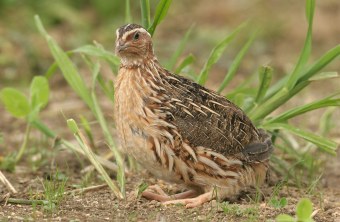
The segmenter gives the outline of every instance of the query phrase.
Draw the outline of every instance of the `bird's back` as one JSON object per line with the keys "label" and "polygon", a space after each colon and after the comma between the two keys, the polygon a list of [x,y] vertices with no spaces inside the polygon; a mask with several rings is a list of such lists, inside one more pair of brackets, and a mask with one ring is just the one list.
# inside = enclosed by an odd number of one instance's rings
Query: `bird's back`
{"label": "bird's back", "polygon": [[183,77],[166,72],[163,78],[164,87],[170,97],[171,102],[170,111],[173,115],[173,123],[177,126],[179,133],[183,139],[189,142],[191,146],[195,147],[202,146],[213,150],[224,155],[235,155],[249,161],[262,161],[268,158],[272,150],[271,142],[269,136],[262,130],[258,130],[242,110],[224,97],[212,91],[207,89],[196,83]]}

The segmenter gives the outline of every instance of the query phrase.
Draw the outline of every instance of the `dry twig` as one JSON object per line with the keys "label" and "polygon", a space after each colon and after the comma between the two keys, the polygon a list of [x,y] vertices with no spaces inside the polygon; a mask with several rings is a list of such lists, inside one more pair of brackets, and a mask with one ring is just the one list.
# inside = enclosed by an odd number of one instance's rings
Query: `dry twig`
{"label": "dry twig", "polygon": [[0,171],[0,178],[1,182],[3,182],[8,189],[13,193],[14,193],[14,194],[18,192],[16,190],[12,185],[7,179],[4,174]]}

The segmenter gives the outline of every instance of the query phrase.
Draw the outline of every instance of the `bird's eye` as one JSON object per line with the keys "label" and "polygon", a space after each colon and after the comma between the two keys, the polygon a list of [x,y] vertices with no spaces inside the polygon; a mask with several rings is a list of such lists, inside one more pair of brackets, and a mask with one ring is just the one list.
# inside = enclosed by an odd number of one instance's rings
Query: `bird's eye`
{"label": "bird's eye", "polygon": [[133,40],[138,40],[139,38],[139,32],[137,32],[135,33],[133,38],[135,39]]}

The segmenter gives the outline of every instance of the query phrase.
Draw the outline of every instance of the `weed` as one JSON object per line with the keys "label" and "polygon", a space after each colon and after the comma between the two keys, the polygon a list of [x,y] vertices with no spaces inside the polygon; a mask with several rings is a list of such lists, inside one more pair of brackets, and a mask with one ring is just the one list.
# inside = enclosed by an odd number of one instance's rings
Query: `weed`
{"label": "weed", "polygon": [[14,152],[12,153],[11,153],[6,156],[1,158],[0,163],[0,168],[4,170],[6,170],[10,172],[13,172],[15,170],[16,162],[16,153]]}
{"label": "weed", "polygon": [[279,222],[313,222],[312,215],[313,206],[311,201],[305,197],[298,202],[296,209],[296,216],[295,218],[290,216],[286,214],[281,214],[276,217],[276,221]]}
{"label": "weed", "polygon": [[220,206],[225,214],[232,215],[238,217],[244,217],[248,218],[248,221],[255,221],[258,219],[259,215],[259,210],[257,205],[256,207],[256,205],[244,208],[237,204],[230,204],[227,202],[223,202]]}
{"label": "weed", "polygon": [[274,188],[270,198],[268,202],[269,202],[269,205],[275,208],[284,208],[286,206],[288,202],[286,198],[284,197],[279,198],[279,193],[285,185],[286,185],[287,181],[282,181],[278,183]]}
{"label": "weed", "polygon": [[137,198],[140,198],[142,194],[149,186],[146,182],[142,182],[138,187],[137,194]]}
{"label": "weed", "polygon": [[80,132],[78,127],[76,123],[73,119],[66,120],[69,127],[73,133],[84,152],[91,162],[92,163],[103,178],[117,197],[121,199],[124,197],[125,193],[121,193],[116,185],[111,179],[101,164],[100,164],[95,155],[88,145],[88,144],[85,138],[81,132]]}
{"label": "weed", "polygon": [[52,174],[42,182],[42,183],[44,190],[44,197],[47,202],[44,205],[44,210],[48,211],[49,212],[53,212],[64,198],[64,194],[68,178],[63,174],[57,171],[55,174]]}
{"label": "weed", "polygon": [[25,133],[24,140],[16,156],[15,162],[18,162],[20,160],[26,149],[33,121],[37,120],[39,117],[39,112],[47,105],[49,98],[49,87],[48,82],[46,78],[41,76],[37,76],[33,78],[30,87],[30,97],[28,98],[21,92],[13,88],[7,87],[0,91],[0,100],[4,103],[6,110],[16,118],[25,118],[27,124]]}

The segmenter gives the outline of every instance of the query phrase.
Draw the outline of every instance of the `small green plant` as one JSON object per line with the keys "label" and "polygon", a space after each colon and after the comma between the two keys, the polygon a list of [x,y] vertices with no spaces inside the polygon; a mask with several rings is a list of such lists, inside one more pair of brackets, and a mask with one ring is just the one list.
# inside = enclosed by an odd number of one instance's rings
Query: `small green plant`
{"label": "small green plant", "polygon": [[68,179],[65,175],[58,171],[54,174],[52,174],[42,182],[43,187],[44,191],[44,197],[46,201],[44,204],[44,210],[46,210],[50,212],[53,212],[58,206],[63,199],[64,199],[65,195],[64,196],[67,181]]}
{"label": "small green plant", "polygon": [[283,207],[287,206],[288,201],[287,200],[285,197],[280,198],[274,197],[276,198],[272,198],[269,203],[272,207],[277,208],[285,208]]}
{"label": "small green plant", "polygon": [[39,118],[39,112],[47,105],[49,98],[49,86],[48,81],[45,77],[41,76],[37,76],[32,79],[30,90],[30,95],[28,99],[23,93],[16,89],[9,87],[4,88],[0,92],[0,99],[3,103],[7,111],[17,118],[25,118],[27,124],[23,143],[16,156],[15,163],[19,161],[24,153],[27,146],[32,125],[32,123]]}
{"label": "small green plant", "polygon": [[287,204],[288,202],[286,198],[284,197],[279,198],[279,193],[285,185],[288,182],[286,180],[279,182],[274,188],[274,189],[268,202],[270,206],[274,207],[275,208],[284,208]]}
{"label": "small green plant", "polygon": [[13,172],[15,170],[16,162],[16,157],[15,153],[10,153],[4,157],[1,157],[0,162],[0,168],[6,170],[10,172]]}
{"label": "small green plant", "polygon": [[138,186],[137,193],[137,198],[140,198],[143,192],[149,187],[148,183],[144,182],[143,182]]}
{"label": "small green plant", "polygon": [[298,203],[296,209],[296,216],[295,218],[289,215],[285,214],[281,214],[276,217],[276,221],[279,222],[313,222],[312,215],[313,207],[312,203],[309,199],[305,198],[302,198]]}
{"label": "small green plant", "polygon": [[258,206],[256,206],[256,205],[244,208],[237,204],[230,204],[227,202],[223,202],[220,206],[225,214],[232,215],[239,217],[244,217],[248,218],[249,221],[257,221],[255,220],[259,217],[259,213]]}

